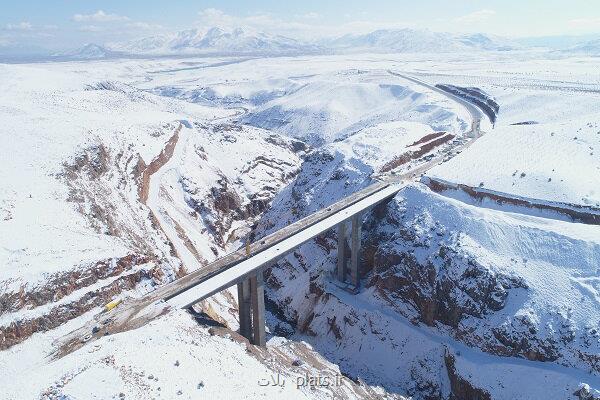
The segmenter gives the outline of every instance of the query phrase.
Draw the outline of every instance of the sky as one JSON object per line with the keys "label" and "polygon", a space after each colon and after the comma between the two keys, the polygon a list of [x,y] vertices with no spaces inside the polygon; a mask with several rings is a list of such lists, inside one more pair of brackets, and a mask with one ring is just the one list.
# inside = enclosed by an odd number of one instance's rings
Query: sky
{"label": "sky", "polygon": [[297,2],[276,0],[167,1],[151,0],[0,0],[0,47],[63,49],[75,48],[87,43],[104,44],[192,28],[205,28],[215,26],[226,28],[241,27],[303,39],[341,35],[351,33],[365,33],[378,29],[412,28],[455,33],[470,33],[479,32],[510,37],[600,34],[600,0],[369,0],[305,0]]}

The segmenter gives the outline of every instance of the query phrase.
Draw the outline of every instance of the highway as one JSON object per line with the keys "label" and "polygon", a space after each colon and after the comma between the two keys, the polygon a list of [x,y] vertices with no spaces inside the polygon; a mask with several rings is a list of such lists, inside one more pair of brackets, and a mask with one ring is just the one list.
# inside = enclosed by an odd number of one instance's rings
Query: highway
{"label": "highway", "polygon": [[169,298],[168,302],[172,307],[186,308],[243,280],[257,270],[271,265],[295,249],[308,241],[356,215],[369,209],[394,196],[404,186],[400,185],[390,185],[336,212],[329,212],[327,217],[312,225],[304,226],[298,232],[287,236],[282,241],[255,255],[217,274],[210,279],[205,280],[199,284],[190,288],[176,296]]}
{"label": "highway", "polygon": [[443,95],[456,102],[462,105],[469,113],[471,117],[472,121],[472,126],[477,126],[477,132],[471,132],[474,138],[480,136],[479,128],[481,121],[483,118],[483,114],[479,108],[465,100],[459,97],[427,83],[416,78],[403,74],[389,70],[388,71],[389,74],[399,77],[418,84]]}

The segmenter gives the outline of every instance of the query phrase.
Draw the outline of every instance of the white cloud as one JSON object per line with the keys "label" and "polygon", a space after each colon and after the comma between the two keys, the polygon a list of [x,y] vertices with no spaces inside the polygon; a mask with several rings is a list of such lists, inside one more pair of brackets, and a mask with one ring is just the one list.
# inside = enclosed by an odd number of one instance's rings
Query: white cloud
{"label": "white cloud", "polygon": [[229,26],[235,23],[235,19],[244,19],[242,18],[236,18],[227,14],[220,10],[213,8],[208,8],[198,12],[201,22],[206,24],[210,26]]}
{"label": "white cloud", "polygon": [[71,18],[77,22],[112,22],[127,21],[131,20],[128,17],[115,14],[106,14],[103,10],[99,10],[95,13],[91,14],[76,14]]}
{"label": "white cloud", "polygon": [[321,18],[322,16],[319,14],[315,12],[311,12],[301,15],[298,16],[299,18],[309,20],[316,20]]}
{"label": "white cloud", "polygon": [[96,25],[83,25],[78,28],[79,31],[86,32],[101,32],[105,30],[104,28]]}
{"label": "white cloud", "polygon": [[33,29],[33,25],[29,22],[21,22],[17,24],[7,24],[6,27],[7,31],[8,30],[28,31]]}
{"label": "white cloud", "polygon": [[495,15],[496,15],[496,11],[488,9],[484,9],[482,10],[476,11],[459,17],[454,19],[454,22],[462,24],[474,24],[481,23],[485,22]]}
{"label": "white cloud", "polygon": [[161,30],[165,28],[162,25],[143,22],[131,22],[127,24],[128,29],[129,28],[143,30]]}
{"label": "white cloud", "polygon": [[595,30],[600,29],[600,17],[592,17],[590,18],[582,18],[574,19],[567,22],[570,28],[581,30]]}
{"label": "white cloud", "polygon": [[325,24],[319,14],[313,13],[297,15],[290,19],[283,19],[271,14],[266,13],[254,14],[246,16],[233,16],[213,7],[199,11],[199,24],[202,28],[213,27],[229,28],[242,27],[274,34],[279,34],[293,37],[316,38],[323,36],[336,36],[347,33],[366,33],[376,29],[397,29],[415,25],[398,21],[390,23],[355,20],[350,20],[340,25]]}

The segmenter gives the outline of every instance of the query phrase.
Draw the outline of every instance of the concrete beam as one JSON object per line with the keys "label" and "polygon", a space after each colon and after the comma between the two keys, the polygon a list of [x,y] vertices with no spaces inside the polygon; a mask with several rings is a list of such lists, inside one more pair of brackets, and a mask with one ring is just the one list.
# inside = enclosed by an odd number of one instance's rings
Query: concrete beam
{"label": "concrete beam", "polygon": [[245,280],[237,284],[238,298],[239,316],[240,330],[240,334],[252,342],[251,307],[251,300],[250,283],[249,279],[245,279]]}
{"label": "concrete beam", "polygon": [[346,272],[346,220],[337,225],[338,231],[338,243],[337,274],[337,279],[341,282],[345,282]]}
{"label": "concrete beam", "polygon": [[260,269],[266,268],[278,259],[291,252],[296,248],[324,232],[351,218],[355,214],[360,213],[396,195],[403,185],[391,185],[333,214],[318,222],[306,226],[301,231],[291,234],[282,234],[281,241],[255,254],[251,257],[237,262],[218,272],[213,271],[213,275],[206,277],[199,281],[195,280],[195,286],[180,291],[176,294],[166,298],[170,307],[186,308],[231,286],[236,284],[250,276]]}
{"label": "concrete beam", "polygon": [[361,228],[362,222],[361,213],[356,213],[352,218],[351,248],[351,264],[350,268],[351,282],[355,287],[359,287],[359,261],[360,257],[361,237]]}
{"label": "concrete beam", "polygon": [[264,291],[263,274],[262,269],[258,269],[255,274],[250,276],[250,287],[252,312],[253,339],[252,343],[257,346],[266,346],[265,317]]}

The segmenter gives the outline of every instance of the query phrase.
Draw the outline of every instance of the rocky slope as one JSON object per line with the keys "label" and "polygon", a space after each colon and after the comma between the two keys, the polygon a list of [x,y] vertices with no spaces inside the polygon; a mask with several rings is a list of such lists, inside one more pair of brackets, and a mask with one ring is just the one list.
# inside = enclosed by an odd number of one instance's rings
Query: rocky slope
{"label": "rocky slope", "polygon": [[[597,228],[479,209],[432,193],[426,187],[414,186],[404,190],[385,208],[378,208],[364,218],[363,235],[364,250],[361,262],[362,287],[358,295],[352,296],[335,283],[336,235],[331,233],[303,246],[267,272],[268,296],[281,317],[274,329],[308,341],[350,375],[379,382],[386,388],[422,398],[546,398],[564,390],[574,393],[582,382],[597,387],[599,373],[597,356],[600,344],[597,327],[599,322],[595,272],[600,254]],[[259,232],[269,232],[328,204],[347,193],[367,184],[373,171],[354,158],[323,149],[309,157],[296,181],[276,199],[259,226]],[[525,369],[536,390],[516,392],[502,384],[517,381]],[[484,371],[474,378],[465,358],[476,364],[495,363],[495,375]],[[499,361],[502,357],[529,360],[516,369]],[[547,362],[555,373],[550,384]]]}

